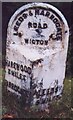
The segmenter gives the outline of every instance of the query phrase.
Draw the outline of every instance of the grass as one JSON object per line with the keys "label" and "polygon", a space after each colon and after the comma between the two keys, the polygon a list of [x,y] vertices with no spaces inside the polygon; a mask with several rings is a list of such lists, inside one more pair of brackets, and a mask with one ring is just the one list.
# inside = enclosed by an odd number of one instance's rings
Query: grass
{"label": "grass", "polygon": [[0,83],[2,79],[2,68],[0,68]]}
{"label": "grass", "polygon": [[[68,118],[73,119],[73,108],[71,103],[73,102],[71,102],[72,98],[72,90],[71,92],[72,82],[73,78],[71,79],[65,79],[64,82],[64,88],[62,98],[55,100],[53,100],[49,107],[49,108],[48,112],[47,110],[43,112],[39,112],[37,111],[37,107],[29,109],[28,111],[28,108],[25,112],[24,109],[21,108],[19,101],[15,101],[15,99],[13,99],[13,97],[9,95],[8,100],[7,97],[4,95],[6,94],[4,90],[3,99],[3,107],[2,105],[3,109],[2,107],[3,113],[3,115],[8,114],[12,114],[15,116],[13,117],[20,118],[22,117],[23,118],[27,117],[25,118],[48,118],[46,117],[51,118]],[[0,70],[0,74],[1,76],[1,72]],[[11,102],[12,99],[12,104]]]}
{"label": "grass", "polygon": [[2,115],[2,69],[0,69],[0,119]]}

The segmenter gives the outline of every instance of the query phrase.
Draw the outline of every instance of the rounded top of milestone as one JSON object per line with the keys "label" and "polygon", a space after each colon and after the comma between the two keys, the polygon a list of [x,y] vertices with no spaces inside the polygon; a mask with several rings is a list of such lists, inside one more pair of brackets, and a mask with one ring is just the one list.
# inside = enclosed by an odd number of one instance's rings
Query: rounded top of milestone
{"label": "rounded top of milestone", "polygon": [[44,3],[32,3],[25,5],[18,9],[11,18],[8,26],[8,38],[10,38],[11,42],[15,43],[16,44],[20,44],[28,46],[47,47],[49,46],[50,42],[61,42],[63,40],[63,36],[67,30],[68,26],[66,21],[64,17],[60,11],[56,8],[51,5]]}

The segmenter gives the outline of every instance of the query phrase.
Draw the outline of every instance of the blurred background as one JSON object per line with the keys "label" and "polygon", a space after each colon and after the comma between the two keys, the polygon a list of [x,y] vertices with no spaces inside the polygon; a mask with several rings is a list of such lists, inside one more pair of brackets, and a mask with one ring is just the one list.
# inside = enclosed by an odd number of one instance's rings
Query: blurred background
{"label": "blurred background", "polygon": [[[45,113],[41,112],[37,112],[37,108],[35,108],[31,110],[27,110],[23,112],[23,110],[20,105],[19,107],[19,103],[17,100],[15,103],[15,99],[12,101],[13,105],[11,105],[11,99],[13,99],[13,97],[9,95],[8,99],[6,96],[6,91],[4,89],[4,84],[3,84],[2,95],[3,99],[2,102],[3,116],[7,115],[8,116],[9,114],[13,116],[13,114],[16,118],[27,117],[25,118],[30,117],[28,118],[32,117],[37,118],[37,117],[44,118],[42,117],[55,118],[71,118],[72,120],[73,116],[73,108],[72,104],[73,102],[72,97],[73,99],[72,94],[72,89],[70,88],[73,88],[73,83],[72,85],[73,77],[73,3],[71,2],[49,2],[51,3],[47,2],[46,2],[44,3],[48,3],[52,5],[59,9],[65,17],[68,23],[69,27],[69,32],[70,30],[69,37],[69,43],[67,59],[66,64],[66,75],[64,83],[64,87],[62,99],[55,101],[53,101],[49,108],[50,109],[43,112]],[[23,5],[27,4],[28,2],[24,3],[26,2],[6,2],[2,3],[2,55],[0,51],[0,59],[2,56],[2,67],[4,68],[5,66],[5,61],[6,47],[6,43],[7,31],[8,23],[11,17],[17,9],[21,7]],[[4,70],[5,69],[0,68],[0,75],[2,70],[3,71],[3,75],[5,74]],[[0,41],[0,48],[1,46],[1,39]],[[2,83],[4,82],[4,78],[2,82]]]}

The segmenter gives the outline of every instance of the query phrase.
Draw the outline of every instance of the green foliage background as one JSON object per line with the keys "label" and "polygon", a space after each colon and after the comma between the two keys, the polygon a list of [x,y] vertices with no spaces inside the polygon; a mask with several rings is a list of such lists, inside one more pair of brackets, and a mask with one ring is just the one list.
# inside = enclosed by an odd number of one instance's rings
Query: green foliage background
{"label": "green foliage background", "polygon": [[[3,85],[5,84],[4,81],[4,70],[1,67],[0,72],[0,85],[3,84],[2,95],[2,110],[3,116],[6,114],[10,114],[17,118],[39,118],[37,117],[42,118],[64,118],[73,119],[73,105],[72,107],[73,99],[72,91],[73,89],[73,83],[72,85],[73,81],[73,3],[65,3],[61,2],[63,3],[57,2],[58,3],[54,2],[56,3],[49,3],[51,4],[58,8],[64,15],[68,22],[70,31],[69,46],[68,51],[68,55],[66,65],[66,77],[64,81],[64,88],[62,98],[61,98],[57,100],[52,101],[52,102],[49,107],[49,110],[47,111],[42,112],[38,112],[37,108],[36,106],[30,109],[27,109],[25,112],[24,107],[22,110],[21,105],[19,100],[18,102],[15,98],[15,96],[11,96],[9,92],[7,97],[6,95],[7,93],[5,86]],[[3,23],[2,27],[3,25],[2,33],[3,31],[3,41],[2,39],[3,44],[2,49],[3,47],[3,54],[2,59],[3,67],[4,69],[5,63],[5,57],[6,41],[7,27],[9,20],[12,15],[18,8],[24,4],[25,3],[16,3],[12,2],[14,3],[3,3],[2,7],[3,11],[3,17],[2,19]],[[2,73],[3,73],[3,77],[2,78]],[[1,54],[0,57],[1,59]],[[1,112],[1,107],[0,110]],[[1,71],[3,70],[3,72]]]}

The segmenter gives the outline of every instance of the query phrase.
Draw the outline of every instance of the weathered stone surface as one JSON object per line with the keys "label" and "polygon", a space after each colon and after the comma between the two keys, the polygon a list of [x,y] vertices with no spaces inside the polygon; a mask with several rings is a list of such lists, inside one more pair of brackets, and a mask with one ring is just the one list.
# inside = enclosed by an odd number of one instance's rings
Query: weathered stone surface
{"label": "weathered stone surface", "polygon": [[47,106],[49,101],[54,97],[60,95],[62,92],[63,87],[63,83],[65,76],[65,70],[67,53],[68,45],[69,33],[69,29],[66,21],[64,17],[60,11],[54,7],[48,4],[42,3],[31,3],[33,4],[28,4],[18,9],[11,18],[9,23],[8,25],[7,40],[6,59],[6,73],[5,77],[8,82],[8,90],[17,94],[21,96],[21,89],[28,90],[26,91],[31,91],[31,94],[32,98],[31,103],[37,105],[46,103],[46,107]]}

